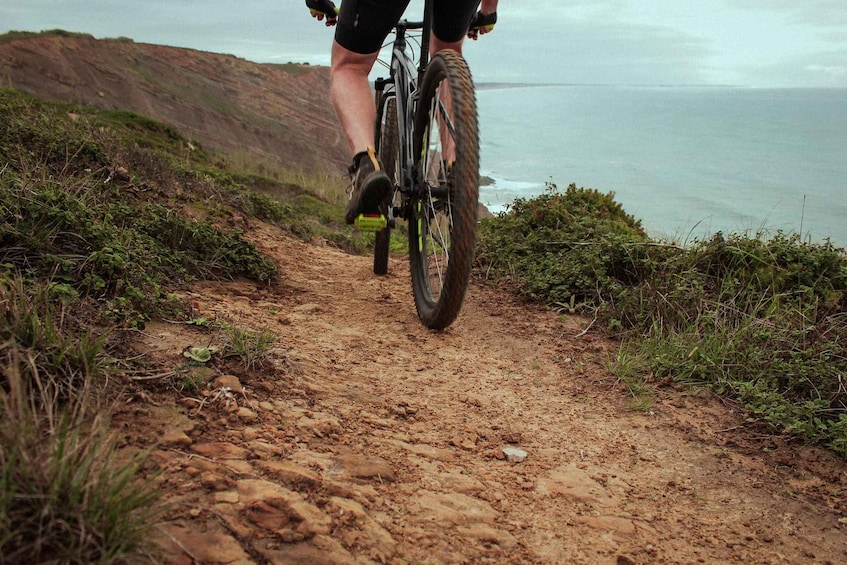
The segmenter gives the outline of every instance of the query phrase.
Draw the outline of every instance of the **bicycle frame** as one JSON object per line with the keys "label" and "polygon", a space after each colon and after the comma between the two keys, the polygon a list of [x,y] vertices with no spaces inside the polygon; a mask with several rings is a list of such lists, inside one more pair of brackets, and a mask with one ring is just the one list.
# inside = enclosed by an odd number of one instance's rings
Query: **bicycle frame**
{"label": "bicycle frame", "polygon": [[[379,78],[375,81],[376,98],[379,102],[386,96],[394,96],[397,115],[401,175],[400,184],[394,188],[406,196],[414,190],[416,185],[413,148],[413,131],[416,107],[419,96],[419,86],[429,61],[429,49],[432,14],[432,0],[425,0],[424,19],[420,21],[401,20],[394,26],[395,38],[393,42],[390,66],[390,75],[389,79]],[[410,52],[406,34],[408,30],[421,30],[420,52],[417,66]],[[388,223],[392,226],[397,211],[389,207]]]}

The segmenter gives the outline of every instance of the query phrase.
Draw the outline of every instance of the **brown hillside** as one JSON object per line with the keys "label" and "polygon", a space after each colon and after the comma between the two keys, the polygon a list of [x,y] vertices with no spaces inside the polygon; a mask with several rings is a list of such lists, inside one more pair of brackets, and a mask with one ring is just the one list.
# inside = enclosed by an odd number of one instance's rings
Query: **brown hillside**
{"label": "brown hillside", "polygon": [[0,44],[1,84],[44,98],[76,103],[101,109],[126,109],[173,125],[184,135],[210,149],[251,155],[252,160],[264,158],[291,166],[292,162],[309,172],[330,172],[335,175],[345,167],[349,156],[335,113],[328,100],[329,73],[327,68],[293,65],[258,64],[232,56],[172,47],[138,43],[128,40],[99,40],[83,35],[59,34],[23,38]]}

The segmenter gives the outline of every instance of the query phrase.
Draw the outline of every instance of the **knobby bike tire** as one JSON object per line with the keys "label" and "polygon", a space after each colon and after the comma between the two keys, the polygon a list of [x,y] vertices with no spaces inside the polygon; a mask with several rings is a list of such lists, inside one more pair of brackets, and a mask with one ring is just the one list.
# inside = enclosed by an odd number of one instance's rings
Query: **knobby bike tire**
{"label": "knobby bike tire", "polygon": [[414,147],[419,188],[411,197],[408,208],[411,275],[416,307],[421,321],[430,329],[443,329],[454,321],[460,311],[471,275],[478,210],[479,178],[479,142],[477,109],[474,86],[468,66],[460,55],[450,50],[435,55],[428,66],[423,79],[415,118]]}
{"label": "knobby bike tire", "polygon": [[[395,94],[381,94],[378,103],[375,137],[377,145],[376,149],[386,173],[395,187],[400,186],[397,175],[399,168],[399,136],[397,127],[396,100]],[[388,271],[388,262],[390,251],[390,237],[391,227],[387,226],[375,234],[373,272],[378,275],[385,275]],[[391,205],[393,199],[393,195],[383,204],[384,208],[382,212],[387,214],[387,207]]]}

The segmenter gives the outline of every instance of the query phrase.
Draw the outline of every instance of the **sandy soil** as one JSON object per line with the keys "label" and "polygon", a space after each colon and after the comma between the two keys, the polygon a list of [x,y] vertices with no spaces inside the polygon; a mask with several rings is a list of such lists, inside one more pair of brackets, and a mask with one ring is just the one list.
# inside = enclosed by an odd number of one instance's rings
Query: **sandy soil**
{"label": "sandy soil", "polygon": [[[253,368],[216,358],[207,371],[210,382],[204,391],[187,394],[160,390],[128,404],[115,421],[129,446],[160,442],[148,465],[163,472],[157,481],[169,505],[165,523],[156,529],[169,563],[841,563],[847,561],[847,465],[829,453],[769,437],[743,419],[737,408],[704,391],[664,386],[648,410],[634,410],[625,390],[605,368],[619,345],[591,332],[583,333],[587,320],[559,316],[539,306],[524,304],[493,287],[474,281],[458,321],[444,333],[430,332],[418,322],[411,297],[407,262],[393,257],[389,276],[374,277],[370,258],[350,256],[332,248],[300,242],[270,227],[253,223],[246,234],[278,262],[284,277],[269,288],[245,282],[202,283],[186,295],[200,317],[272,331],[277,337],[271,359]],[[185,346],[220,345],[221,335],[185,323],[150,323],[133,346],[150,360],[174,371],[183,365]],[[504,448],[517,451],[519,462],[505,457]]]}

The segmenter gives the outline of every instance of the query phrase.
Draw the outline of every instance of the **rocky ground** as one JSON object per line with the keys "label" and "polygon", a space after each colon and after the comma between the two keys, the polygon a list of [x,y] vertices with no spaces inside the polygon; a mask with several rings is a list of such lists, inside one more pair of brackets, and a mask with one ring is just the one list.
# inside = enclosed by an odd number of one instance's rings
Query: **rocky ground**
{"label": "rocky ground", "polygon": [[[199,319],[224,321],[275,334],[272,357],[251,368],[214,358],[205,390],[154,389],[125,406],[115,421],[129,446],[158,445],[147,464],[169,506],[163,524],[155,529],[168,563],[240,564],[253,563],[842,563],[847,561],[847,465],[829,453],[764,435],[731,405],[707,392],[669,386],[658,389],[652,405],[636,407],[606,367],[619,345],[585,329],[588,321],[522,303],[498,288],[474,282],[459,320],[444,333],[430,332],[418,322],[411,297],[407,262],[393,258],[388,277],[374,277],[370,259],[295,240],[272,228],[255,223],[246,234],[277,262],[284,275],[269,288],[242,281],[198,284],[187,295]],[[184,347],[216,345],[221,335],[187,323],[150,323],[133,346],[151,362],[175,371],[184,365]]]}

